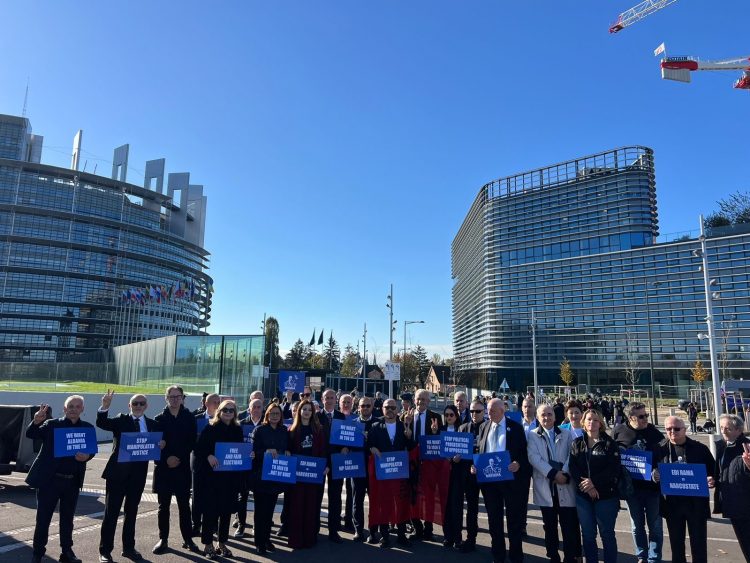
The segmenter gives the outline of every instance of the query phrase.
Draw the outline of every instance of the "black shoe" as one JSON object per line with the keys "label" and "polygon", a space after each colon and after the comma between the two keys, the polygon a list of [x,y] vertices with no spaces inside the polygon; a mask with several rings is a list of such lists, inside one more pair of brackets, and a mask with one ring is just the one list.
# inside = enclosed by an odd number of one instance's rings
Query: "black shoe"
{"label": "black shoe", "polygon": [[182,548],[194,553],[200,553],[201,551],[198,545],[193,542],[191,538],[190,540],[183,542],[182,547]]}
{"label": "black shoe", "polygon": [[343,543],[343,540],[337,532],[333,532],[328,535],[329,539],[332,543],[339,544]]}
{"label": "black shoe", "polygon": [[444,548],[449,548],[449,549],[454,547],[454,542],[448,540],[444,540],[442,543]]}
{"label": "black shoe", "polygon": [[414,532],[414,533],[408,536],[408,538],[412,541],[419,541],[423,539],[423,533],[419,532]]}
{"label": "black shoe", "polygon": [[236,519],[235,519],[232,524],[232,528],[238,528],[240,525],[239,521]]}
{"label": "black shoe", "polygon": [[201,535],[201,526],[199,525],[195,525],[192,527],[191,536],[194,537],[200,537]]}
{"label": "black shoe", "polygon": [[276,536],[281,537],[287,537],[288,535],[288,529],[286,525],[282,525],[276,533]]}
{"label": "black shoe", "polygon": [[59,557],[58,561],[62,563],[82,563],[82,560],[76,556],[72,549],[67,549],[62,551],[61,555]]}
{"label": "black shoe", "polygon": [[411,541],[404,535],[399,535],[397,538],[397,542],[400,546],[405,547],[411,547],[412,545]]}
{"label": "black shoe", "polygon": [[43,554],[39,554],[33,553],[30,562],[33,563],[41,563],[42,559],[44,556]]}
{"label": "black shoe", "polygon": [[121,556],[134,561],[139,561],[143,560],[142,554],[134,548],[130,548],[122,551]]}
{"label": "black shoe", "polygon": [[378,544],[381,538],[380,534],[376,532],[371,532],[368,539],[367,538],[367,543],[373,545]]}
{"label": "black shoe", "polygon": [[237,529],[233,535],[236,538],[240,538],[244,537],[245,531],[245,526],[241,525],[237,527]]}
{"label": "black shoe", "polygon": [[468,541],[463,542],[463,543],[460,548],[461,553],[469,553],[475,551],[476,545],[475,547],[475,542],[467,540]]}
{"label": "black shoe", "polygon": [[357,531],[352,538],[352,541],[357,542],[364,542],[366,538],[366,537],[362,531]]}
{"label": "black shoe", "polygon": [[265,548],[268,552],[272,553],[276,551],[276,547],[270,540],[266,542],[266,544]]}
{"label": "black shoe", "polygon": [[152,552],[153,554],[160,555],[166,553],[168,550],[168,543],[167,539],[160,539],[154,547],[153,546]]}
{"label": "black shoe", "polygon": [[389,535],[383,535],[380,540],[379,544],[381,548],[389,548],[390,546],[390,540]]}
{"label": "black shoe", "polygon": [[99,562],[102,563],[113,563],[113,559],[111,555],[112,554],[100,554],[99,557]]}
{"label": "black shoe", "polygon": [[256,554],[260,556],[264,556],[267,555],[267,551],[265,547],[256,547],[255,552],[256,550]]}
{"label": "black shoe", "polygon": [[355,528],[351,523],[346,523],[342,528],[343,531],[349,533],[355,533],[356,529]]}
{"label": "black shoe", "polygon": [[434,541],[434,536],[432,531],[427,531],[425,530],[422,535],[422,540],[427,541]]}

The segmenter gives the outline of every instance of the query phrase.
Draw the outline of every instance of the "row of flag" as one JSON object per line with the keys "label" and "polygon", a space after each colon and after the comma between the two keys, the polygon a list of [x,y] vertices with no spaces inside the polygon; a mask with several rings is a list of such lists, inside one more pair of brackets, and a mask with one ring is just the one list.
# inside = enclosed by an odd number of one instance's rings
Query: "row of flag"
{"label": "row of flag", "polygon": [[[317,340],[317,345],[322,345],[324,342],[324,336],[323,334],[324,332],[322,328],[318,339]],[[315,336],[316,330],[314,329],[311,340],[310,341],[308,345],[313,347],[316,343],[316,338]]]}
{"label": "row of flag", "polygon": [[[142,305],[149,303],[159,303],[171,301],[179,299],[183,299],[192,301],[197,294],[195,284],[193,280],[184,280],[173,284],[168,288],[163,285],[152,284],[139,288],[131,288],[121,291],[121,303],[136,303]],[[209,291],[212,291],[212,287],[209,287]]]}

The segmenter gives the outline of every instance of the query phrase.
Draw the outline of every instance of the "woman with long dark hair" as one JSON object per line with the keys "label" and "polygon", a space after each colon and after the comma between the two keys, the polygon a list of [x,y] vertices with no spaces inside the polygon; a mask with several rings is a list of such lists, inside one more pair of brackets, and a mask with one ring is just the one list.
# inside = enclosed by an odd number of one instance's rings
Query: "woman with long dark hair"
{"label": "woman with long dark hair", "polygon": [[[285,493],[289,495],[289,529],[288,546],[295,549],[313,547],[317,542],[317,537],[320,527],[320,517],[322,493],[324,485],[298,482]],[[318,418],[315,414],[313,404],[308,400],[303,400],[297,407],[295,418],[289,432],[289,449],[292,454],[325,459],[327,451],[327,437]]]}
{"label": "woman with long dark hair", "polygon": [[[232,553],[226,546],[231,516],[236,510],[237,500],[239,494],[242,476],[237,472],[219,472],[215,471],[221,464],[215,455],[216,443],[242,443],[243,435],[237,419],[237,407],[233,400],[224,400],[219,406],[214,416],[200,435],[195,448],[196,460],[200,470],[206,477],[206,486],[211,492],[206,498],[201,538],[204,548],[204,556],[213,560],[216,556],[231,557]],[[218,536],[218,547],[214,547],[213,540],[215,532]]]}
{"label": "woman with long dark hair", "polygon": [[[449,468],[450,472],[447,501],[443,527],[444,538],[443,545],[447,548],[460,548],[462,541],[463,501],[465,473],[462,471],[461,456],[457,455],[449,459],[450,464]],[[458,432],[460,424],[459,409],[454,405],[447,405],[444,410],[443,419],[446,432]]]}
{"label": "woman with long dark hair", "polygon": [[276,457],[280,454],[289,455],[289,443],[287,429],[284,425],[282,419],[283,413],[281,407],[276,403],[271,403],[266,409],[263,423],[253,431],[253,471],[255,475],[256,488],[254,494],[255,505],[254,520],[254,536],[257,553],[263,555],[275,551],[275,547],[270,538],[274,509],[279,495],[283,490],[283,486],[279,483],[271,481],[262,481],[261,476],[264,457],[268,455]]}

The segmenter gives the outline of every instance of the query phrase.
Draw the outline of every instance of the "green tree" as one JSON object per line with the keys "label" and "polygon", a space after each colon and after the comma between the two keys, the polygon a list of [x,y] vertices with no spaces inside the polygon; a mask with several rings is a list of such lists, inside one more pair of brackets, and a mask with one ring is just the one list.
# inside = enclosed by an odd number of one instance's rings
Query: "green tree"
{"label": "green tree", "polygon": [[337,341],[333,338],[332,332],[324,347],[322,355],[324,369],[328,369],[334,372],[339,372],[341,365],[341,353]]}
{"label": "green tree", "polygon": [[[281,358],[279,354],[279,325],[277,319],[271,315],[265,322],[265,340],[264,365],[277,368],[281,365]],[[269,357],[272,360],[269,364]]]}
{"label": "green tree", "polygon": [[741,192],[739,191],[718,202],[722,215],[730,220],[732,224],[741,224],[750,223],[750,192]]}
{"label": "green tree", "polygon": [[348,343],[344,350],[344,351],[340,369],[341,374],[347,377],[357,377],[357,367],[361,361],[361,357],[353,347]]}
{"label": "green tree", "polygon": [[426,351],[418,344],[413,351],[413,360],[415,364],[416,372],[416,378],[419,383],[419,388],[424,388],[429,371],[430,366]]}
{"label": "green tree", "polygon": [[571,385],[574,379],[574,374],[571,367],[569,360],[565,356],[560,366],[560,378],[567,386]]}
{"label": "green tree", "polygon": [[304,369],[307,358],[309,355],[309,347],[306,346],[300,338],[294,344],[285,357],[284,364],[286,368],[294,370],[299,370]]}

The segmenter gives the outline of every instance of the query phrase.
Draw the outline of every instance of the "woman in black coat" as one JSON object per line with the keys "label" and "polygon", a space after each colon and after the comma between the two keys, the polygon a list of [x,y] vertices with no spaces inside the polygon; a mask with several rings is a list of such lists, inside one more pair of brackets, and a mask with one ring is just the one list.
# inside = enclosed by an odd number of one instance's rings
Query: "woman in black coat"
{"label": "woman in black coat", "polygon": [[270,538],[274,510],[279,494],[284,490],[281,484],[271,481],[261,481],[261,477],[264,455],[271,455],[275,457],[280,454],[289,455],[289,441],[288,432],[282,421],[282,409],[278,404],[272,403],[266,409],[263,423],[254,430],[252,435],[253,447],[253,471],[257,485],[254,494],[255,505],[254,520],[254,534],[257,553],[261,555],[275,551],[275,547]]}
{"label": "woman in black coat", "polygon": [[[461,548],[462,531],[464,483],[465,477],[461,463],[461,456],[457,455],[450,459],[450,475],[447,500],[443,528],[444,538],[443,545],[447,548]],[[458,432],[460,424],[458,408],[454,405],[447,405],[444,410],[443,419],[446,432]]]}
{"label": "woman in black coat", "polygon": [[[242,476],[239,472],[215,472],[221,462],[215,457],[216,443],[243,443],[243,434],[237,419],[237,407],[233,400],[224,400],[207,426],[201,433],[195,448],[197,471],[205,474],[207,490],[212,493],[207,496],[201,537],[206,557],[213,560],[218,554],[229,558],[233,555],[226,545],[231,516],[236,510],[237,499],[239,494]],[[213,546],[213,535],[218,533],[218,549]]]}

